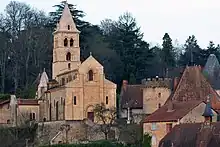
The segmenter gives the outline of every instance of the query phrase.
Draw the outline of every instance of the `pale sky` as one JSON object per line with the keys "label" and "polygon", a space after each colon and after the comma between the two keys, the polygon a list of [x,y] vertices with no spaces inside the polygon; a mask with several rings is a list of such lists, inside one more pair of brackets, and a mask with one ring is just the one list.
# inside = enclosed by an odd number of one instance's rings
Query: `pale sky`
{"label": "pale sky", "polygon": [[[136,19],[138,24],[141,28],[141,31],[144,32],[144,38],[147,42],[155,44],[157,43],[161,44],[164,33],[169,33],[174,43],[176,39],[180,44],[184,44],[186,39],[191,35],[195,35],[198,41],[198,44],[202,47],[206,47],[211,39],[216,44],[220,44],[220,0],[68,0],[68,3],[76,4],[78,9],[83,10],[86,14],[85,20],[90,22],[93,24],[99,24],[102,19],[109,18],[115,20],[122,14],[127,11],[132,13]],[[58,4],[62,0],[19,0],[17,1],[25,2],[39,9],[43,10],[47,12],[53,10],[53,5]],[[0,0],[0,12],[3,12],[5,7],[9,2],[11,0]]]}

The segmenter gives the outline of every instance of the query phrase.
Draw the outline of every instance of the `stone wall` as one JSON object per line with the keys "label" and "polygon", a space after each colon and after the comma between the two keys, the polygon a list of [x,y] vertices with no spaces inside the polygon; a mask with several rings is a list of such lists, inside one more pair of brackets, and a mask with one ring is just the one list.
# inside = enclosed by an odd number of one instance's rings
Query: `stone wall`
{"label": "stone wall", "polygon": [[38,139],[38,145],[45,145],[63,143],[67,143],[65,142],[72,143],[77,143],[85,141],[90,141],[101,140],[105,138],[104,134],[100,131],[99,125],[97,125],[90,121],[86,120],[82,121],[57,121],[49,122],[39,123],[38,128],[38,136],[37,141]]}

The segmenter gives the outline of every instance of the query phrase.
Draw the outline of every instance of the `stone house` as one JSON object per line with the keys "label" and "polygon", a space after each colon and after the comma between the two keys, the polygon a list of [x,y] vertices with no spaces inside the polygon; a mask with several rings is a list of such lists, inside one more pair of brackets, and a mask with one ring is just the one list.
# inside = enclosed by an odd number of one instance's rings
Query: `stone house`
{"label": "stone house", "polygon": [[19,99],[21,98],[15,99],[17,98],[13,95],[12,94],[11,99],[0,102],[0,124],[5,125],[7,124],[9,126],[13,125],[14,126],[19,125],[23,125],[21,124],[26,122],[25,121],[33,120],[35,121],[39,121],[39,107],[38,100],[32,99]]}
{"label": "stone house", "polygon": [[[168,123],[167,127],[169,127],[168,131],[169,130],[178,123],[188,123],[201,122],[202,120],[201,115],[202,111],[205,107],[204,100],[205,102],[208,96],[210,99],[211,106],[216,112],[219,111],[220,105],[220,100],[219,96],[206,79],[203,75],[201,71],[201,66],[193,66],[189,67],[187,66],[184,71],[178,83],[176,87],[173,92],[165,103],[165,105],[158,110],[153,113],[144,120],[143,124],[144,133],[152,133],[151,125],[155,125],[155,122],[161,122],[160,125],[162,125],[161,130],[156,132],[153,137],[153,143],[157,146],[159,142],[167,133],[166,129],[166,124]],[[168,110],[169,107],[173,108],[174,111],[168,112],[171,110]],[[178,118],[173,122],[174,118]],[[184,109],[187,108],[187,110]],[[189,119],[189,121],[186,120]],[[172,126],[171,124],[172,121]]]}
{"label": "stone house", "polygon": [[143,118],[147,115],[149,115],[159,108],[164,105],[171,93],[172,84],[172,80],[168,78],[161,78],[155,77],[157,78],[149,78],[146,80],[141,83],[143,84],[137,85],[130,85],[129,86],[128,81],[124,80],[122,86],[120,98],[121,102],[120,103],[120,117],[126,119],[130,123],[131,120],[135,123],[140,123]]}
{"label": "stone house", "polygon": [[104,103],[108,107],[116,107],[116,84],[106,79],[104,72],[104,67],[93,57],[91,52],[89,57],[85,61],[81,63],[80,58],[80,54],[79,37],[80,31],[77,29],[67,4],[66,4],[61,17],[54,34],[53,64],[52,80],[49,80],[47,76],[45,70],[42,75],[40,83],[38,87],[38,96],[40,107],[40,121],[58,121],[63,120],[70,121],[75,120],[77,121],[86,119],[95,120],[93,109],[96,104]]}
{"label": "stone house", "polygon": [[[171,102],[163,106],[148,117],[143,121],[143,127],[144,133],[148,133],[153,136],[152,137],[152,147],[158,147],[159,142],[166,134],[170,132],[175,125],[185,123],[199,123],[204,121],[204,117],[202,115],[205,109],[206,105],[206,103],[202,101],[191,101],[190,103],[186,102]],[[213,118],[213,122],[217,122],[217,117],[218,113],[213,109],[212,110],[213,114],[214,114]]]}
{"label": "stone house", "polygon": [[193,147],[216,147],[220,146],[220,123],[218,122],[213,122],[213,117],[214,115],[212,109],[211,111],[211,106],[208,102],[205,109],[205,110],[202,116],[204,117],[204,122],[198,123],[188,123],[176,125],[163,139],[162,138],[159,144],[159,147],[168,147],[173,146],[178,147],[182,146]]}

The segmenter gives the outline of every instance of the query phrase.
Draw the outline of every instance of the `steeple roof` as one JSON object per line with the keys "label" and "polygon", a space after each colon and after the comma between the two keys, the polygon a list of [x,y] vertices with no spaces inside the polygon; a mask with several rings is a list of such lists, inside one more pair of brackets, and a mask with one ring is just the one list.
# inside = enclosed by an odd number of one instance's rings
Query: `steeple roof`
{"label": "steeple roof", "polygon": [[45,73],[45,68],[44,71],[41,75],[39,86],[40,87],[47,87],[47,84],[49,80],[46,72]]}
{"label": "steeple roof", "polygon": [[215,115],[213,114],[210,102],[210,98],[208,96],[206,106],[204,112],[202,116],[206,117],[210,117]]}
{"label": "steeple roof", "polygon": [[204,76],[206,77],[214,89],[220,89],[220,66],[219,62],[217,58],[214,54],[210,54],[208,58],[204,68],[203,71]]}
{"label": "steeple roof", "polygon": [[79,34],[79,30],[77,29],[73,19],[73,17],[71,13],[67,3],[66,3],[63,10],[62,15],[59,21],[59,24],[57,26],[57,30],[55,31],[65,31],[78,32]]}

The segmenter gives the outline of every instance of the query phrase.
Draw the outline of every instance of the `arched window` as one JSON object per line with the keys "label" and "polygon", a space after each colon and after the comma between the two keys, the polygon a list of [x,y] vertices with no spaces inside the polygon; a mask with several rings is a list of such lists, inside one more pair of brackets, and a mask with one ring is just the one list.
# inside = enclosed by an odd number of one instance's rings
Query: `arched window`
{"label": "arched window", "polygon": [[71,37],[70,42],[70,46],[72,47],[74,43],[74,41]]}
{"label": "arched window", "polygon": [[71,69],[71,65],[72,64],[68,63],[68,69]]}
{"label": "arched window", "polygon": [[66,55],[66,60],[69,61],[71,60],[71,53],[69,51]]}
{"label": "arched window", "polygon": [[158,93],[158,98],[162,97],[161,96],[161,93]]}
{"label": "arched window", "polygon": [[68,30],[70,30],[70,25],[68,25]]}
{"label": "arched window", "polygon": [[65,47],[68,46],[68,39],[66,37],[64,40],[64,45]]}
{"label": "arched window", "polygon": [[89,81],[93,81],[93,71],[91,70],[89,70],[88,75]]}

